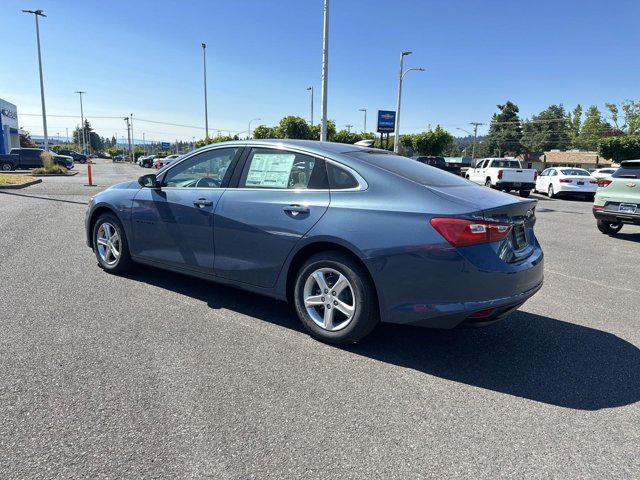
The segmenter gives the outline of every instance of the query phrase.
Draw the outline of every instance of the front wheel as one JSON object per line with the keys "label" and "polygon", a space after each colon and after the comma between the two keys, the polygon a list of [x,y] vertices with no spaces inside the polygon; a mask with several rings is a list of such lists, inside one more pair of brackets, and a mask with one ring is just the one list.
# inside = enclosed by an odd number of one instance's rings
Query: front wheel
{"label": "front wheel", "polygon": [[125,232],[118,218],[112,213],[105,213],[99,217],[94,226],[93,233],[93,248],[100,267],[104,270],[110,273],[119,274],[126,272],[132,265],[128,244]]}
{"label": "front wheel", "polygon": [[294,301],[297,314],[303,324],[313,337],[325,342],[335,344],[355,343],[371,332],[379,322],[377,303],[375,289],[367,271],[359,263],[341,252],[328,251],[314,255],[299,269],[294,288]]}
{"label": "front wheel", "polygon": [[519,193],[520,197],[525,198],[529,197],[531,192],[530,190],[521,190]]}
{"label": "front wheel", "polygon": [[1,164],[0,165],[0,170],[3,171],[11,171],[13,170],[13,166],[11,163],[5,162]]}
{"label": "front wheel", "polygon": [[597,227],[600,232],[604,234],[612,235],[616,234],[620,231],[622,227],[622,223],[615,223],[607,222],[603,220],[597,220]]}

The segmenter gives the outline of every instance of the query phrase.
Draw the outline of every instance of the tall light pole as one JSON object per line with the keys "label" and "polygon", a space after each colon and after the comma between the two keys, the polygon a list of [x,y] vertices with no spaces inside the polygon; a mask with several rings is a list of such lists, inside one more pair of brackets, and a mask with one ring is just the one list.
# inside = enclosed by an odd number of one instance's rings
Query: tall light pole
{"label": "tall light pole", "polygon": [[45,99],[44,92],[43,75],[41,53],[41,49],[39,31],[39,25],[38,18],[39,16],[46,17],[43,11],[39,9],[40,10],[22,10],[22,12],[27,13],[34,14],[35,20],[37,43],[38,56],[39,68],[39,73],[41,94],[42,112],[43,119],[44,141],[44,149],[48,151],[48,137],[46,115]]}
{"label": "tall light pole", "polygon": [[364,114],[364,126],[363,133],[365,133],[366,135],[367,129],[367,124],[366,126],[367,120],[367,110],[366,108],[362,108],[358,110],[365,113]]}
{"label": "tall light pole", "polygon": [[85,129],[85,125],[83,113],[83,106],[82,95],[86,93],[85,91],[76,91],[75,93],[79,94],[80,101],[81,117],[81,124],[82,142],[82,146],[83,154],[87,154],[86,150]]}
{"label": "tall light pole", "polygon": [[251,131],[252,133],[251,127],[251,123],[254,121],[261,120],[261,118],[254,118],[250,120],[248,126],[248,139],[251,139]]}
{"label": "tall light pole", "polygon": [[310,124],[313,128],[313,124],[314,112],[313,113],[314,106],[314,91],[313,86],[307,87],[307,91],[310,91]]}
{"label": "tall light pole", "polygon": [[474,136],[472,150],[472,161],[475,157],[475,149],[477,137],[477,132],[478,126],[484,125],[483,123],[477,122],[470,122],[470,125],[474,126]]}
{"label": "tall light pole", "polygon": [[204,90],[204,96],[205,118],[205,138],[207,139],[209,138],[208,123],[208,112],[207,89],[206,66],[206,44],[202,41],[201,45],[203,53],[203,68]]}
{"label": "tall light pole", "polygon": [[401,102],[402,90],[402,86],[404,75],[411,71],[424,71],[424,68],[411,68],[404,71],[403,68],[403,60],[405,56],[412,54],[412,51],[406,51],[402,52],[401,51],[400,60],[399,79],[397,101],[396,115],[395,122],[395,126],[394,153],[399,153],[400,135],[399,127],[400,125]]}
{"label": "tall light pole", "polygon": [[322,71],[322,111],[321,128],[320,141],[326,142],[327,138],[327,92],[328,70],[328,55],[329,33],[329,0],[324,0],[324,17],[323,40]]}
{"label": "tall light pole", "polygon": [[128,117],[124,117],[124,121],[126,122],[128,138],[128,142],[130,155],[131,162],[133,158],[133,152],[131,140],[130,123],[130,118]]}
{"label": "tall light pole", "polygon": [[347,129],[348,133],[350,133],[351,129],[354,126],[351,124],[346,124],[345,126]]}
{"label": "tall light pole", "polygon": [[[131,127],[131,135],[133,148],[132,153],[136,153],[134,152],[135,146],[135,141],[133,131],[133,115],[131,112],[130,117]],[[133,156],[131,161],[135,160]]]}

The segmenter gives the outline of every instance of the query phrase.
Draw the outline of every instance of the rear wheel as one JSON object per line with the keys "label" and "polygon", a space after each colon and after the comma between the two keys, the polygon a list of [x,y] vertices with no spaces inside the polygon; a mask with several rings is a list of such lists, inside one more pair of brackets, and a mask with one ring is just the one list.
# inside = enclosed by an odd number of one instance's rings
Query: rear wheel
{"label": "rear wheel", "polygon": [[489,178],[487,178],[485,182],[485,186],[489,188],[492,188],[491,179]]}
{"label": "rear wheel", "polygon": [[354,343],[366,336],[375,328],[379,321],[375,289],[368,274],[362,266],[350,257],[340,252],[327,251],[316,254],[305,263],[298,272],[294,288],[294,301],[297,314],[305,327],[313,337],[328,343],[337,344]]}
{"label": "rear wheel", "polygon": [[622,227],[622,223],[613,223],[602,220],[597,220],[597,226],[598,230],[604,234],[612,235],[616,234],[620,231]]}
{"label": "rear wheel", "polygon": [[529,190],[521,190],[519,193],[520,197],[526,198],[530,196],[531,191]]}
{"label": "rear wheel", "polygon": [[555,193],[553,187],[553,185],[549,185],[548,192],[548,196],[549,198],[553,198],[555,197]]}
{"label": "rear wheel", "polygon": [[118,218],[113,213],[105,213],[99,217],[94,226],[93,233],[93,241],[94,251],[99,264],[102,269],[110,273],[119,274],[123,273],[129,269],[133,263],[131,259],[125,232]]}

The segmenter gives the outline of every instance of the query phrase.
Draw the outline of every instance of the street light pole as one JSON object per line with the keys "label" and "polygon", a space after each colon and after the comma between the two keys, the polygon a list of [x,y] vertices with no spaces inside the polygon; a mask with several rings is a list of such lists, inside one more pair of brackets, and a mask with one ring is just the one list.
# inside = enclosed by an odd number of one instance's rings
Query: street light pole
{"label": "street light pole", "polygon": [[86,150],[85,129],[85,125],[83,113],[83,106],[82,95],[86,93],[85,91],[76,91],[75,93],[79,94],[80,101],[81,115],[81,124],[82,142],[82,146],[83,152],[82,153],[86,155]]}
{"label": "street light pole", "polygon": [[350,133],[351,129],[354,126],[351,124],[346,124],[345,126],[347,129],[348,133]]}
{"label": "street light pole", "polygon": [[261,120],[261,118],[254,118],[249,121],[248,128],[248,139],[251,139],[251,123],[254,121]]}
{"label": "street light pole", "polygon": [[403,72],[403,60],[405,56],[412,54],[412,51],[405,51],[401,52],[400,59],[399,82],[398,86],[397,103],[396,115],[395,122],[395,126],[394,153],[399,153],[400,137],[400,121],[401,105],[402,87],[403,79],[406,74],[411,71],[424,71],[424,68],[410,68]]}
{"label": "street light pole", "polygon": [[126,122],[128,138],[128,142],[130,155],[131,162],[133,158],[133,153],[131,141],[130,125],[129,120],[130,122],[130,117],[124,117],[124,121]]}
{"label": "street light pole", "polygon": [[[131,112],[130,116],[131,130],[131,135],[133,148],[134,150],[135,148],[135,141],[133,131],[133,115]],[[131,161],[135,160],[133,156]],[[135,153],[133,149],[132,152],[133,153]]]}
{"label": "street light pole", "polygon": [[41,53],[41,48],[39,32],[39,25],[38,18],[39,16],[46,17],[46,16],[42,10],[22,10],[22,12],[27,13],[34,14],[35,20],[37,43],[38,56],[39,68],[39,74],[41,94],[42,113],[43,119],[44,141],[44,149],[48,151],[48,137],[46,115],[45,99],[44,92],[43,75]]}
{"label": "street light pole", "polygon": [[313,115],[314,99],[313,86],[311,86],[307,88],[307,91],[310,91],[310,95],[311,97],[310,101],[311,109],[310,120],[310,124],[313,128],[313,123],[314,113]]}
{"label": "street light pole", "polygon": [[203,41],[201,44],[203,53],[203,67],[204,89],[205,125],[205,138],[207,139],[209,138],[208,123],[208,112],[207,89],[206,66],[206,45]]}
{"label": "street light pole", "polygon": [[324,17],[323,40],[322,71],[322,113],[321,128],[320,141],[326,142],[327,138],[327,92],[328,70],[328,54],[329,32],[329,0],[324,0]]}
{"label": "street light pole", "polygon": [[363,133],[365,133],[366,135],[367,129],[367,125],[366,127],[367,119],[367,109],[365,108],[361,108],[363,109],[359,109],[359,111],[364,112],[364,126]]}

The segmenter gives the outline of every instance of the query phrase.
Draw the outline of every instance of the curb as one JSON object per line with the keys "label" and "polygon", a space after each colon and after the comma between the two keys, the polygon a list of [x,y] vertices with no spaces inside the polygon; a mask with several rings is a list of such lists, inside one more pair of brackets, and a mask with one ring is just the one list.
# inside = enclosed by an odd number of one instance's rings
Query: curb
{"label": "curb", "polygon": [[77,175],[79,172],[77,171],[75,172],[70,172],[62,174],[30,174],[31,176],[38,177],[64,177]]}
{"label": "curb", "polygon": [[33,185],[37,184],[42,182],[42,179],[35,179],[35,180],[27,182],[21,184],[1,185],[0,184],[0,189],[20,189]]}

